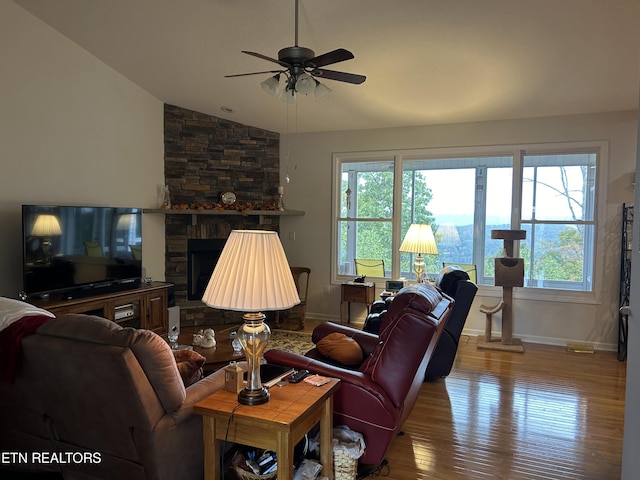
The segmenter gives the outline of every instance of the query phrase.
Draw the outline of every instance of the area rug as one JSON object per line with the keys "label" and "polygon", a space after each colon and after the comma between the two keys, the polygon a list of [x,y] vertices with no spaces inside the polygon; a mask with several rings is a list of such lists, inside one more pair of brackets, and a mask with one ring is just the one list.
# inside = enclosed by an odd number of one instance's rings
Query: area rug
{"label": "area rug", "polygon": [[306,332],[298,332],[276,329],[271,329],[271,336],[265,350],[278,349],[303,355],[315,346],[314,345],[311,340],[311,334]]}

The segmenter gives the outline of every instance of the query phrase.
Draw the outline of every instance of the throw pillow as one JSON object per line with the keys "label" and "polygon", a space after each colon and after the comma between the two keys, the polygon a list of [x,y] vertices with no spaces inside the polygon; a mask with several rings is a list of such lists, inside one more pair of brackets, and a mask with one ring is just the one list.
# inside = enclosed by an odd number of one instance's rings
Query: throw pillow
{"label": "throw pillow", "polygon": [[323,355],[344,365],[359,365],[363,360],[363,351],[359,344],[352,338],[342,333],[334,332],[319,340],[316,346],[319,352]]}
{"label": "throw pillow", "polygon": [[189,386],[203,378],[203,366],[207,358],[192,350],[186,349],[181,349],[179,350],[172,350],[177,366],[179,372],[185,387]]}

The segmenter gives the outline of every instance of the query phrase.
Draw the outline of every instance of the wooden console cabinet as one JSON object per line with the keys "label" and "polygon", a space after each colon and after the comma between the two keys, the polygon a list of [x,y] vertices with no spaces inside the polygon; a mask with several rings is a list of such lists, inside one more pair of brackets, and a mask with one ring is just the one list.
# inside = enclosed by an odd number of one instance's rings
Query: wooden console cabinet
{"label": "wooden console cabinet", "polygon": [[74,299],[63,299],[52,295],[49,299],[28,299],[30,303],[47,310],[58,316],[67,313],[76,313],[96,315],[109,319],[123,326],[148,329],[160,334],[166,333],[168,322],[168,291],[172,284],[159,282],[153,282],[149,284],[141,284],[138,288],[117,292]]}

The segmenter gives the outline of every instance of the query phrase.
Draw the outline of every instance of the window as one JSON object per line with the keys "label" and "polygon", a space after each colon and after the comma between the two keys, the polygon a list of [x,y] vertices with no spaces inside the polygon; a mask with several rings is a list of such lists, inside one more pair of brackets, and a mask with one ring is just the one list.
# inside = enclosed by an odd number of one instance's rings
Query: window
{"label": "window", "polygon": [[527,233],[527,240],[520,242],[520,255],[525,261],[525,287],[593,291],[596,220],[596,166],[600,150],[599,146],[589,145],[578,151],[555,145],[543,152],[538,146],[526,148],[502,147],[486,152],[481,149],[462,149],[359,153],[334,155],[336,178],[333,279],[340,281],[355,275],[354,258],[382,259],[385,265],[385,278],[413,277],[414,254],[397,251],[411,223],[429,223],[436,237],[438,255],[423,255],[429,276],[439,273],[443,263],[475,264],[479,284],[494,285],[494,258],[503,256],[503,240],[490,239],[492,229],[524,229]]}
{"label": "window", "polygon": [[521,243],[520,256],[525,259],[525,280],[527,285],[543,287],[591,291],[593,281],[593,259],[595,228],[595,187],[596,154],[524,155],[521,228],[527,231],[527,239]]}
{"label": "window", "polygon": [[[340,213],[337,228],[337,239],[339,247],[338,264],[340,275],[355,276],[355,266],[354,259],[382,259],[387,266],[392,266],[392,233],[394,177],[394,160],[379,160],[377,161],[351,162],[341,162],[340,175]],[[385,277],[391,277],[391,270],[385,269]]]}
{"label": "window", "polygon": [[[433,275],[441,269],[442,263],[476,264],[479,283],[492,283],[493,271],[493,258],[501,253],[502,241],[490,239],[490,230],[510,228],[511,220],[512,157],[498,157],[488,157],[408,159],[403,162],[403,169],[406,174],[403,182],[419,185],[428,192],[426,203],[421,197],[403,196],[403,205],[408,211],[402,222],[401,237],[403,238],[411,223],[427,223],[432,225],[439,253],[425,257],[427,271]],[[408,254],[401,254],[400,275],[410,278],[412,259]],[[485,259],[490,266],[485,273],[484,264],[480,259]],[[415,215],[425,209],[427,215]]]}

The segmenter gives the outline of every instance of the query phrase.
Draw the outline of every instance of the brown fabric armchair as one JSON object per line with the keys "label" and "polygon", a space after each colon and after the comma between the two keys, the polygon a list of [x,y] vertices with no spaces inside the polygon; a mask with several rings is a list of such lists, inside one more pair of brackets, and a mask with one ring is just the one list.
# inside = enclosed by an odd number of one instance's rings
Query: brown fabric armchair
{"label": "brown fabric armchair", "polygon": [[419,284],[406,287],[399,292],[390,306],[380,330],[379,336],[330,322],[317,326],[312,335],[315,345],[332,332],[343,333],[355,340],[362,349],[365,358],[361,365],[343,366],[324,356],[315,347],[304,356],[278,350],[269,350],[264,354],[268,362],[289,366],[341,379],[340,387],[334,396],[334,425],[346,425],[364,436],[366,448],[360,462],[364,464],[380,464],[384,458],[390,443],[412,411],[424,379],[426,368],[454,304],[454,300],[430,285]]}
{"label": "brown fabric armchair", "polygon": [[[0,478],[2,469],[61,472],[64,478],[101,479],[203,479],[203,446],[201,416],[191,413],[194,404],[224,386],[224,371],[219,371],[186,388],[179,374],[173,354],[165,341],[151,331],[122,328],[114,322],[95,316],[68,314],[47,321],[22,341],[23,354],[14,383],[0,383],[0,451],[27,452],[29,462],[0,465]],[[46,463],[32,461],[32,452],[55,452],[72,461]]]}

